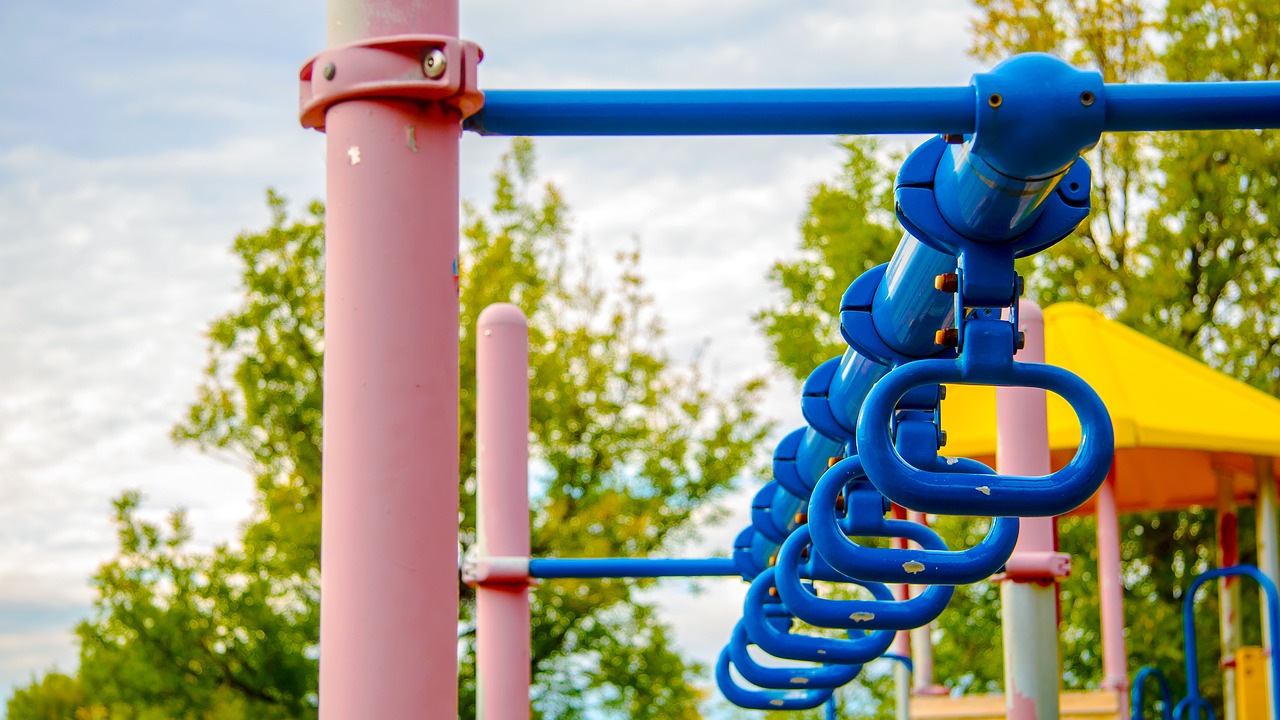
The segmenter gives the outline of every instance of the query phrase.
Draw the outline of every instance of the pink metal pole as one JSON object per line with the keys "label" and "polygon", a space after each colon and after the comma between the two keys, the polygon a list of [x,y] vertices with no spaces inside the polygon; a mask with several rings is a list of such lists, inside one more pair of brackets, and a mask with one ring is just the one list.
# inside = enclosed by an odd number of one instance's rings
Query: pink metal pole
{"label": "pink metal pole", "polygon": [[[932,629],[934,625],[930,623],[910,631],[910,646],[913,665],[913,693],[917,695],[946,695],[949,691],[934,682]],[[912,522],[928,526],[927,514],[910,511],[907,518]],[[928,586],[912,585],[908,587],[910,596],[916,596]]]}
{"label": "pink metal pole", "polygon": [[[1240,599],[1239,577],[1224,577],[1219,579],[1220,640],[1221,664],[1223,675],[1224,720],[1235,720],[1237,712],[1235,657],[1240,645],[1241,621],[1239,613]],[[1239,563],[1237,509],[1234,492],[1234,476],[1229,470],[1217,470],[1217,514],[1216,531],[1218,567],[1228,567]]]}
{"label": "pink metal pole", "polygon": [[[895,720],[909,720],[910,714],[911,680],[911,671],[902,663],[894,663],[895,708]],[[911,658],[911,640],[910,631],[901,630],[896,633],[889,652],[904,657]],[[891,587],[896,600],[903,601],[909,600],[910,592],[908,584],[896,584]],[[906,520],[906,510],[900,506],[894,505],[892,511],[895,519]],[[906,538],[895,538],[892,546],[905,550],[909,544]]]}
{"label": "pink metal pole", "polygon": [[[320,686],[320,717],[327,720],[457,717],[458,301],[455,273],[458,244],[458,165],[460,113],[443,105],[371,98],[343,100],[329,107],[324,120],[327,138],[326,358],[324,372],[324,478]],[[412,33],[458,34],[457,0],[329,0],[329,43],[332,48],[365,38]],[[337,80],[351,78],[351,67],[340,61],[335,69]]]}
{"label": "pink metal pole", "polygon": [[1128,690],[1127,661],[1124,632],[1123,591],[1118,516],[1115,500],[1115,471],[1114,466],[1097,494],[1097,535],[1099,584],[1103,647],[1103,688],[1124,692]]}
{"label": "pink metal pole", "polygon": [[[528,332],[526,319],[517,307],[508,303],[488,306],[479,317],[477,344],[477,555],[481,558],[506,558],[516,565],[530,556],[530,533],[528,483],[529,388],[528,383]],[[477,717],[481,720],[527,720],[530,716],[530,617],[528,580],[517,572],[506,582],[482,582],[477,588]]]}
{"label": "pink metal pole", "polygon": [[[1001,588],[1005,686],[1007,717],[1011,720],[1056,720],[1059,716],[1059,684],[1057,604],[1057,579],[1070,573],[1070,556],[1055,552],[1055,518],[1021,518],[1018,542],[1007,565]],[[1042,389],[998,387],[996,391],[997,414],[997,466],[999,473],[1038,476],[1050,473],[1046,394]],[[1025,347],[1016,353],[1019,361],[1044,363],[1044,318],[1039,306],[1028,300],[1019,301],[1020,328],[1025,334]]]}

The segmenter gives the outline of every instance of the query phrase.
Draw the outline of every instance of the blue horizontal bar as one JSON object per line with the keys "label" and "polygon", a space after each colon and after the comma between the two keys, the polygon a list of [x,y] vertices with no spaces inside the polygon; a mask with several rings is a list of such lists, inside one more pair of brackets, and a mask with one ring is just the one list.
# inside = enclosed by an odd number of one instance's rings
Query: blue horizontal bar
{"label": "blue horizontal bar", "polygon": [[1110,84],[1106,86],[1106,129],[1112,131],[1149,131],[1259,129],[1280,127],[1280,81],[1250,81],[1246,82],[1200,82],[1149,84]]}
{"label": "blue horizontal bar", "polygon": [[644,90],[486,90],[483,110],[466,121],[467,129],[491,135],[566,136],[891,134],[972,133],[976,100],[972,87],[946,88]]}
{"label": "blue horizontal bar", "polygon": [[529,561],[529,577],[541,578],[640,578],[718,576],[739,576],[731,558],[673,559],[647,558],[537,558]]}
{"label": "blue horizontal bar", "polygon": [[[830,89],[596,90],[486,90],[483,110],[466,121],[466,128],[483,134],[550,136],[760,135],[849,134],[966,134],[974,132],[976,104],[973,87]],[[1280,127],[1280,81],[1111,84],[1105,86],[1106,131],[1127,131],[1256,129]]]}

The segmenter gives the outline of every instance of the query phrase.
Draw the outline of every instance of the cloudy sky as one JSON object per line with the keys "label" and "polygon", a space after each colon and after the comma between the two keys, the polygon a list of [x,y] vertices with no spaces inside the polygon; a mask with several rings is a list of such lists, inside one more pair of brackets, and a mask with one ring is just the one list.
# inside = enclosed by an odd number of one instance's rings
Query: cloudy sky
{"label": "cloudy sky", "polygon": [[[35,671],[75,667],[72,628],[92,601],[87,578],[116,548],[109,520],[109,500],[130,487],[144,490],[148,513],[186,506],[202,546],[230,538],[251,509],[251,481],[240,469],[168,442],[168,430],[193,398],[204,360],[203,331],[238,299],[237,269],[228,249],[236,232],[266,225],[264,190],[274,187],[298,203],[323,196],[323,137],[297,125],[297,69],[325,43],[322,0],[226,0],[219,2],[0,0],[0,388],[0,700]],[[970,7],[954,0],[883,0],[788,2],[781,0],[563,0],[543,3],[463,0],[463,34],[485,47],[481,87],[807,87],[965,84],[977,67],[965,54]],[[768,357],[749,317],[769,299],[765,270],[795,247],[806,195],[814,184],[837,173],[841,158],[831,138],[549,139],[538,142],[541,174],[561,185],[574,212],[576,235],[606,267],[614,251],[639,236],[646,253],[644,268],[668,325],[671,355],[687,361],[702,342],[725,385],[768,369]],[[728,636],[741,595],[737,585],[712,583],[692,602],[680,585],[660,590],[680,644],[708,662]],[[463,144],[462,196],[483,203],[503,139],[468,137]],[[799,422],[796,388],[779,380],[770,396],[769,410],[785,430]],[[728,524],[706,530],[707,543],[724,548],[745,520],[748,487]]]}

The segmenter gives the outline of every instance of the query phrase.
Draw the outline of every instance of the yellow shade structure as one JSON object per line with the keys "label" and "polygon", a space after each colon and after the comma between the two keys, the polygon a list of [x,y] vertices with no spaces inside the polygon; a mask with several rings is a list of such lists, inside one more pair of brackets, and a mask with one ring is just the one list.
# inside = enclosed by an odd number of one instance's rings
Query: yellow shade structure
{"label": "yellow shade structure", "polygon": [[[1257,489],[1255,457],[1280,458],[1280,400],[1222,374],[1115,321],[1108,320],[1093,308],[1076,303],[1060,303],[1044,309],[1046,361],[1079,375],[1098,392],[1110,412],[1115,433],[1116,508],[1121,512],[1179,509],[1195,505],[1216,505],[1218,475],[1232,474],[1238,503],[1251,504]],[[943,428],[949,433],[945,454],[973,458],[994,465],[996,443],[995,390],[989,387],[949,385],[942,407]],[[1054,469],[1068,463],[1080,441],[1080,426],[1070,407],[1055,395],[1048,396],[1049,438]],[[1093,499],[1076,512],[1092,512]]]}

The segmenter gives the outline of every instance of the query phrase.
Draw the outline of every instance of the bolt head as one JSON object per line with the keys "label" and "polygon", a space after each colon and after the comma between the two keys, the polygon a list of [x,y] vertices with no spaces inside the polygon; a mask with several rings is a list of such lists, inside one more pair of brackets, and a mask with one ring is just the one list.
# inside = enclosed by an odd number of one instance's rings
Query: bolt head
{"label": "bolt head", "polygon": [[324,66],[322,73],[323,77],[327,80],[333,80],[336,74],[336,68],[333,63],[329,63]]}
{"label": "bolt head", "polygon": [[427,53],[422,62],[422,66],[424,74],[428,79],[436,79],[440,77],[444,74],[446,68],[447,60],[445,53],[440,48],[434,48]]}

